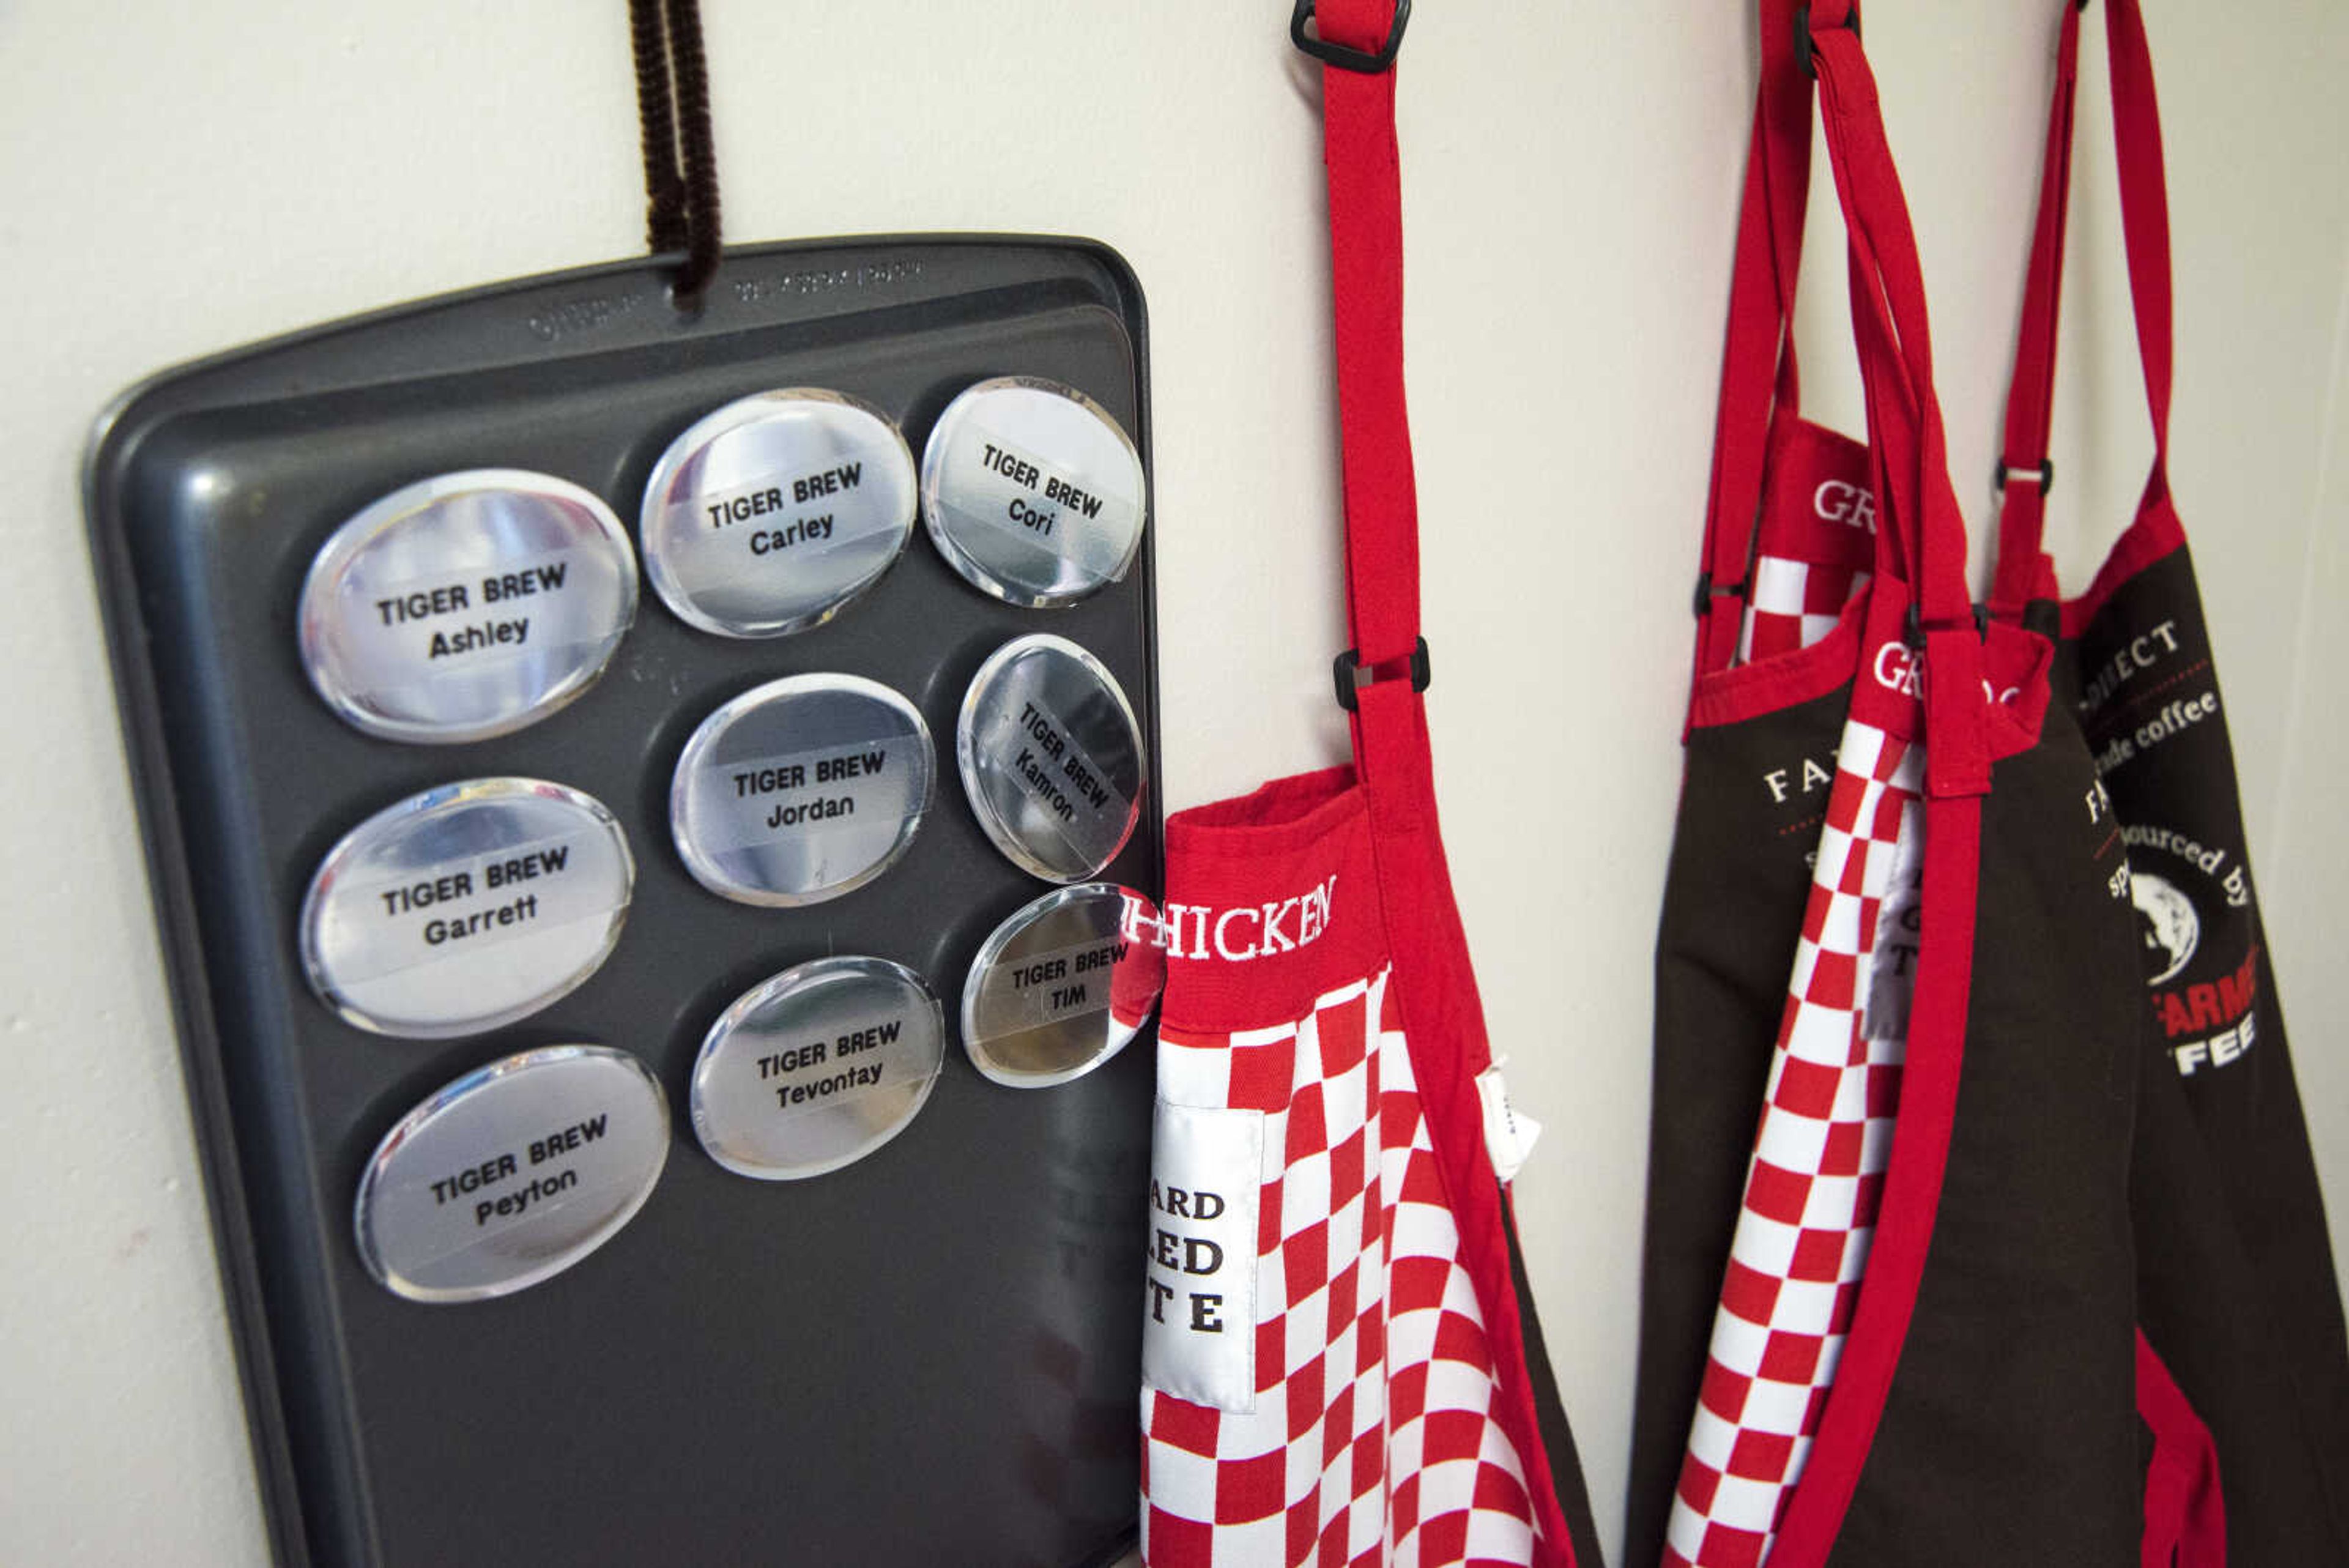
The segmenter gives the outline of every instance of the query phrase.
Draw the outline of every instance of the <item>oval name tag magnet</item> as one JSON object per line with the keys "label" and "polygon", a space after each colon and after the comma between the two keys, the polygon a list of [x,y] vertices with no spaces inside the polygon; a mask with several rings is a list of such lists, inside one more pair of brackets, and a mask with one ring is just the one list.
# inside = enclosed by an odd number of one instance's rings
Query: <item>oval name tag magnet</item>
{"label": "oval name tag magnet", "polygon": [[959,394],[940,415],[926,444],[921,474],[921,503],[927,529],[940,554],[973,586],[1017,606],[1046,608],[1073,603],[1125,576],[1140,548],[1147,509],[1142,460],[1130,437],[1099,404],[1071,387],[1033,377],[1002,377],[980,382]]}
{"label": "oval name tag magnet", "polygon": [[368,1272],[391,1292],[419,1303],[453,1303],[501,1296],[548,1279],[589,1255],[628,1222],[650,1194],[667,1160],[670,1127],[666,1096],[648,1068],[630,1054],[599,1046],[566,1045],[529,1051],[500,1060],[450,1083],[403,1117],[381,1140],[365,1168],[353,1210],[357,1246]]}
{"label": "oval name tag magnet", "polygon": [[418,1038],[440,1038],[487,1031],[532,1014],[574,989],[600,967],[616,942],[631,901],[636,867],[622,828],[605,806],[580,791],[534,779],[491,778],[442,786],[400,801],[358,824],[329,851],[310,884],[299,921],[305,976],[316,995],[348,1022],[376,1033]]}
{"label": "oval name tag magnet", "polygon": [[1048,1087],[1081,1076],[1116,1056],[1139,1033],[1157,1006],[1164,981],[1166,955],[1158,940],[1160,915],[1147,895],[1112,884],[1096,883],[1058,889],[1029,904],[1002,923],[983,945],[966,979],[960,1013],[964,1048],[976,1069],[996,1083],[1019,1088]]}
{"label": "oval name tag magnet", "polygon": [[1097,658],[1072,641],[1047,634],[1033,634],[1009,641],[984,663],[970,683],[957,720],[957,765],[971,807],[986,835],[1015,865],[1048,881],[1074,882],[1096,876],[1118,856],[1141,818],[1147,771],[1138,720],[1113,676]]}
{"label": "oval name tag magnet", "polygon": [[543,719],[579,695],[602,673],[633,620],[638,594],[635,554],[617,518],[598,496],[564,480],[520,470],[489,469],[445,474],[407,486],[367,506],[335,531],[315,557],[300,597],[299,641],[302,662],[314,687],[339,717],[368,734],[409,742],[454,743],[503,735]]}
{"label": "oval name tag magnet", "polygon": [[929,728],[911,702],[886,686],[854,675],[823,673],[787,677],[758,687],[721,706],[698,726],[680,754],[669,793],[672,833],[685,866],[706,888],[739,902],[772,907],[803,906],[844,894],[875,878],[906,851],[929,804],[934,768]]}
{"label": "oval name tag magnet", "polygon": [[757,394],[728,404],[696,422],[673,441],[653,470],[639,517],[647,574],[658,596],[678,618],[705,631],[738,638],[778,637],[821,624],[882,577],[910,539],[916,506],[916,476],[910,451],[896,426],[881,410],[844,394],[819,389],[792,389]]}
{"label": "oval name tag magnet", "polygon": [[698,1138],[714,1161],[739,1174],[764,1179],[794,1179],[822,1175],[863,1158],[902,1132],[926,1102],[944,1063],[944,1029],[940,1005],[922,977],[899,963],[871,957],[838,956],[798,965],[771,978],[736,1001],[709,1031],[690,1076],[690,1115]]}

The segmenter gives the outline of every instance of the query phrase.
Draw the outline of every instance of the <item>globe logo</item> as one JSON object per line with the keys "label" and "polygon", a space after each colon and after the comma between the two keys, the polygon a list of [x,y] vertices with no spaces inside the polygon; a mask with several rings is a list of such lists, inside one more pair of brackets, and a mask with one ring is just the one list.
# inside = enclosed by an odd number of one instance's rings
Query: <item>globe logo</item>
{"label": "globe logo", "polygon": [[2174,885],[2158,876],[2133,870],[2131,877],[2132,899],[2140,918],[2140,935],[2150,962],[2166,959],[2166,967],[2149,977],[2148,984],[2158,986],[2176,977],[2190,961],[2199,943],[2199,919],[2192,901]]}

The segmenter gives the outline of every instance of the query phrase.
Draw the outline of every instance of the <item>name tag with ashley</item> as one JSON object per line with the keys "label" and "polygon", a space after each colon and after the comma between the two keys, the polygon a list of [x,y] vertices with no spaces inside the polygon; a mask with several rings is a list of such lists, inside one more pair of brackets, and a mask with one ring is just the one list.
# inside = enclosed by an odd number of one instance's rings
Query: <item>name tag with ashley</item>
{"label": "name tag with ashley", "polygon": [[1144,1381],[1166,1394],[1232,1413],[1251,1413],[1255,1407],[1258,1200],[1263,1174],[1265,1114],[1259,1110],[1176,1106],[1161,1100],[1155,1106],[1143,1364]]}

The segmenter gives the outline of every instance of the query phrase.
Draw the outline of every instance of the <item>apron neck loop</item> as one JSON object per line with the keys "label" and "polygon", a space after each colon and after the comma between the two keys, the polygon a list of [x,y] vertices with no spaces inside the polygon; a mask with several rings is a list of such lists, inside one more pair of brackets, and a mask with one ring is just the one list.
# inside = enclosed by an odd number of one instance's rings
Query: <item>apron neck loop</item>
{"label": "apron neck loop", "polygon": [[1393,0],[1299,0],[1291,35],[1322,63],[1323,110],[1332,264],[1337,384],[1340,425],[1349,610],[1353,646],[1337,663],[1341,701],[1363,682],[1406,678],[1423,690],[1429,666],[1421,631],[1417,513],[1402,368],[1402,233],[1393,61],[1403,35],[1409,7]]}

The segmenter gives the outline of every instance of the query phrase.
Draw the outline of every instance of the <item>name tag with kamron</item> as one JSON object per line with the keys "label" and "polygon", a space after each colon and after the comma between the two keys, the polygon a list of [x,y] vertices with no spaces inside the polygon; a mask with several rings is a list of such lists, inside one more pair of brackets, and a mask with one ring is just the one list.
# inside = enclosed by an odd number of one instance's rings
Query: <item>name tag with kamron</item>
{"label": "name tag with kamron", "polygon": [[1124,693],[1106,667],[1088,650],[1059,636],[1035,634],[1013,639],[990,657],[972,680],[957,724],[957,762],[971,806],[987,836],[1012,863],[1048,881],[1073,882],[1097,876],[1121,853],[1141,817],[1147,770],[1138,721]]}

